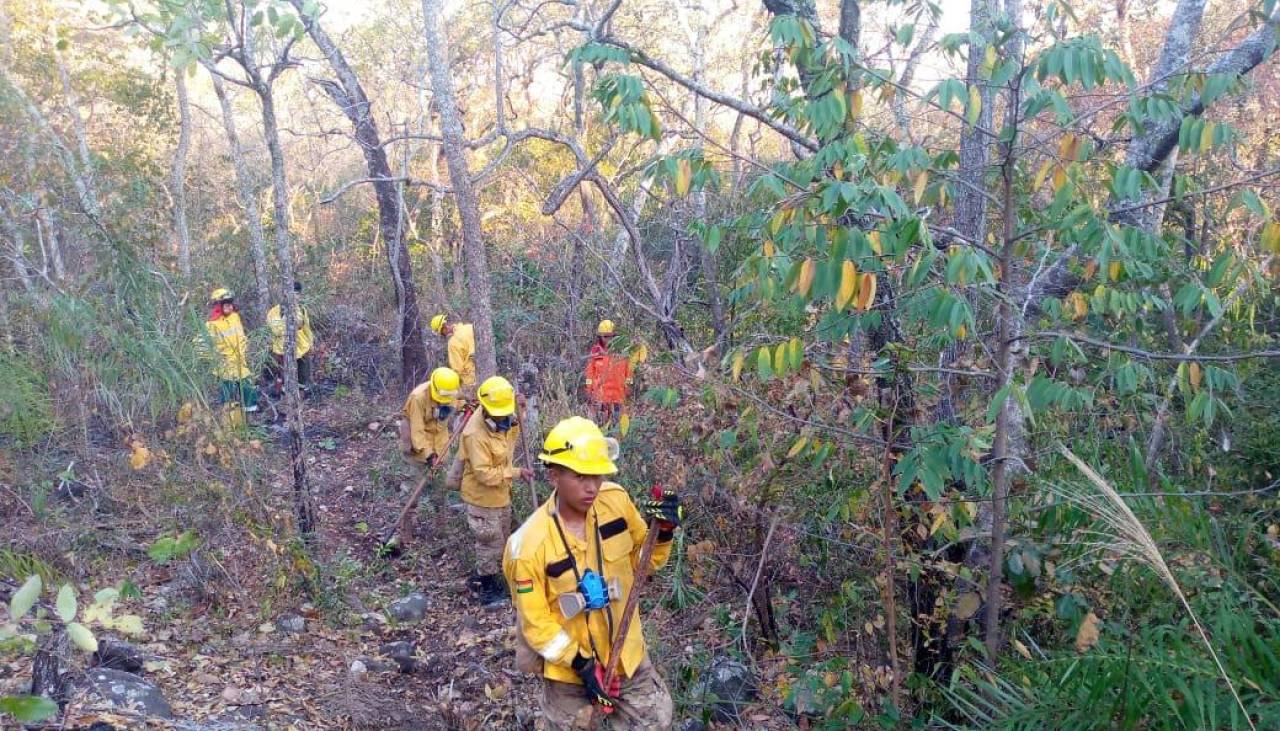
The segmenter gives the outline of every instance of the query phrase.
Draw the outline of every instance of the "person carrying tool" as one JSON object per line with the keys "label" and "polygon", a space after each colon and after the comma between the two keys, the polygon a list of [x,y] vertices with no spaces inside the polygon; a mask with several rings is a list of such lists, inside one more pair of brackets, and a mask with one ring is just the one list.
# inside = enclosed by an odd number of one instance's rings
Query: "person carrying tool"
{"label": "person carrying tool", "polygon": [[519,426],[515,422],[516,397],[512,386],[505,378],[494,376],[481,383],[478,392],[479,406],[462,428],[460,454],[462,463],[461,496],[466,506],[467,523],[474,537],[474,567],[467,584],[482,605],[493,606],[505,601],[506,593],[500,575],[503,544],[510,530],[512,482],[516,479],[531,479],[531,469],[514,467],[515,446],[519,443]]}
{"label": "person carrying tool", "polygon": [[473,387],[476,381],[476,370],[474,358],[475,344],[473,325],[469,323],[451,323],[445,314],[436,314],[430,322],[430,327],[439,336],[447,339],[447,354],[450,367],[458,373],[463,387]]}
{"label": "person carrying tool", "polygon": [[250,378],[251,373],[247,361],[249,342],[235,304],[233,292],[225,288],[215,288],[210,295],[211,312],[205,323],[205,333],[195,338],[197,350],[214,361],[213,373],[219,380],[219,400],[223,405],[233,403],[240,404],[246,412],[258,411],[258,394]]}
{"label": "person carrying tool", "polygon": [[[266,313],[266,322],[272,336],[271,347],[273,359],[268,362],[267,371],[271,390],[269,392],[272,398],[280,398],[283,392],[283,369],[286,329],[286,323],[280,304],[276,304]],[[313,346],[314,338],[307,309],[299,303],[296,314],[296,356],[298,385],[305,394],[310,383],[311,361],[308,355]],[[303,289],[301,282],[294,281],[294,291],[300,296]]]}
{"label": "person carrying tool", "polygon": [[623,356],[614,356],[609,353],[609,346],[616,334],[613,320],[604,319],[597,326],[597,337],[590,349],[585,372],[585,386],[589,405],[596,420],[603,424],[615,423],[621,413],[622,405],[626,398],[631,375],[631,367],[629,359]]}
{"label": "person carrying tool", "polygon": [[553,490],[549,499],[508,538],[502,565],[517,615],[517,660],[522,670],[534,670],[543,677],[542,712],[552,729],[582,729],[597,707],[610,715],[612,729],[667,729],[672,725],[673,707],[669,691],[649,659],[637,609],[621,643],[620,660],[612,687],[604,688],[604,672],[636,573],[649,527],[645,518],[655,519],[659,531],[646,570],[661,568],[670,555],[674,533],[684,515],[675,492],[662,492],[662,498],[643,502],[640,510],[621,486],[604,478],[616,473],[617,442],[606,438],[594,422],[576,415],[560,422],[547,434],[540,457]]}
{"label": "person carrying tool", "polygon": [[400,424],[400,434],[402,453],[415,469],[417,479],[425,478],[429,472],[447,457],[446,451],[450,436],[448,422],[457,405],[461,377],[452,369],[447,367],[438,367],[432,371],[429,379],[413,389],[406,400],[402,412],[403,418]]}

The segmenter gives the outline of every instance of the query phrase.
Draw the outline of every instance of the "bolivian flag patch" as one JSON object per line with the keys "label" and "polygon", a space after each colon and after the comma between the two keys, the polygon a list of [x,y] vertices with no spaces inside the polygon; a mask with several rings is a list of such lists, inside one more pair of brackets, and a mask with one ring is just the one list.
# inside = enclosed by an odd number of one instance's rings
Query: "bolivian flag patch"
{"label": "bolivian flag patch", "polygon": [[517,594],[531,593],[533,590],[533,581],[529,579],[517,579],[515,583]]}

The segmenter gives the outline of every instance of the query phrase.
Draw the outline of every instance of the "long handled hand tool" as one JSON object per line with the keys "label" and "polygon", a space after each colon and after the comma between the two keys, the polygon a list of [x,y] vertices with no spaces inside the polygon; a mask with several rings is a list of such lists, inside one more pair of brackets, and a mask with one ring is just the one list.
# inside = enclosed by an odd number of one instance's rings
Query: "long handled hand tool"
{"label": "long handled hand tool", "polygon": [[526,425],[524,419],[523,408],[517,404],[517,416],[522,445],[525,455],[525,463],[530,472],[528,481],[532,504],[531,514],[539,509],[540,503],[536,488],[536,479],[534,475],[533,464],[533,456],[530,450],[528,441]]}
{"label": "long handled hand tool", "polygon": [[397,520],[395,529],[385,540],[380,543],[379,552],[385,555],[395,555],[401,551],[405,543],[413,537],[413,526],[410,518],[416,511],[421,495],[431,478],[446,461],[453,446],[458,439],[465,425],[465,420],[461,420],[451,435],[443,451],[437,456],[437,460],[427,468],[424,475],[411,493]]}
{"label": "long handled hand tool", "polygon": [[[647,534],[640,553],[633,582],[628,595],[621,620],[617,628],[617,633],[613,639],[608,660],[603,675],[603,689],[610,689],[616,677],[622,650],[642,592],[650,575],[651,556],[655,547],[659,530],[659,522],[656,517],[649,521]],[[655,484],[650,492],[655,500],[662,500],[663,492],[661,486]],[[612,712],[610,707],[605,713]]]}

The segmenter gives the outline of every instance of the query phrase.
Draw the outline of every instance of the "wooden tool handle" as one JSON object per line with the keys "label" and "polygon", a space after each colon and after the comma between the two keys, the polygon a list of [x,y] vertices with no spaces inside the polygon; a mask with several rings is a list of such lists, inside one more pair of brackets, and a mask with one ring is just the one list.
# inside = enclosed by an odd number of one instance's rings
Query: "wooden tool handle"
{"label": "wooden tool handle", "polygon": [[451,435],[444,449],[442,454],[437,455],[438,458],[434,464],[427,468],[426,473],[415,487],[399,516],[395,534],[403,543],[412,534],[409,522],[409,518],[416,508],[421,495],[433,474],[445,462],[452,447],[459,437],[465,425],[464,419]]}
{"label": "wooden tool handle", "polygon": [[[659,520],[655,518],[650,520],[646,537],[641,549],[635,576],[626,601],[622,618],[616,635],[613,640],[605,670],[603,687],[607,690],[616,676],[623,646],[631,623],[634,617],[642,591],[650,575],[651,556],[656,545]],[[661,486],[655,485],[652,489],[653,499],[661,499],[663,492]]]}

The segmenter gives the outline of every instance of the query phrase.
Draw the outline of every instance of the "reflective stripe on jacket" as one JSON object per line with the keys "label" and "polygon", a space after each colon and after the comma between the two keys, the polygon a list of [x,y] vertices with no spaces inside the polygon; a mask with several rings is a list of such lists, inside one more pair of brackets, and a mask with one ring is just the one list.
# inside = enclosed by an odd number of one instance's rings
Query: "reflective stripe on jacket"
{"label": "reflective stripe on jacket", "polygon": [[511,485],[520,472],[514,465],[514,449],[519,439],[519,426],[514,426],[505,433],[495,432],[487,426],[483,409],[476,409],[463,429],[460,437],[461,445],[459,457],[463,462],[463,471],[461,485],[461,497],[466,504],[488,508],[504,507],[511,504]]}
{"label": "reflective stripe on jacket", "polygon": [[[277,304],[270,309],[266,316],[267,325],[272,334],[271,350],[276,355],[283,355],[286,330],[286,323],[282,313],[281,306]],[[309,314],[304,307],[299,306],[297,311],[296,358],[303,358],[312,348],[314,339],[309,320]]]}
{"label": "reflective stripe on jacket", "polygon": [[[611,601],[614,627],[620,624],[626,599],[634,580],[634,568],[649,528],[624,488],[615,483],[605,481],[586,519],[585,541],[564,529],[564,541],[554,522],[555,493],[507,540],[503,566],[524,639],[543,659],[543,675],[548,679],[569,683],[581,683],[570,665],[575,655],[591,656],[591,639],[602,663],[607,663],[612,642],[606,610],[583,612],[567,620],[559,610],[558,596],[577,591],[577,583],[564,542],[568,542],[579,572],[588,568],[600,572],[599,556],[603,561],[603,577],[607,583],[616,578],[620,584],[620,596]],[[637,608],[623,645],[619,666],[623,677],[631,677],[645,656],[646,646]],[[660,535],[649,561],[654,571],[667,563],[672,544],[670,535]],[[595,532],[600,536],[598,553]]]}

